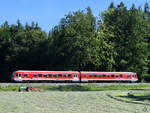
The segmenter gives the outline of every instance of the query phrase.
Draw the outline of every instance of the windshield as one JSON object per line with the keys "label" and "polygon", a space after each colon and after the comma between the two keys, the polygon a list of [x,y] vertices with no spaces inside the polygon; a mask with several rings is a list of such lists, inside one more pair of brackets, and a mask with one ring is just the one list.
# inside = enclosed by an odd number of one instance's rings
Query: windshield
{"label": "windshield", "polygon": [[15,73],[16,72],[13,72],[11,78],[13,80]]}

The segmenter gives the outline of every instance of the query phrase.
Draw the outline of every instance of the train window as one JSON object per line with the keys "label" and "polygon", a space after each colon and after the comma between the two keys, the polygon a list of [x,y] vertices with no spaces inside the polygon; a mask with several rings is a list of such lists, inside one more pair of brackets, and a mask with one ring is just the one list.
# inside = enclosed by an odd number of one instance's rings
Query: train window
{"label": "train window", "polygon": [[107,76],[108,77],[110,77],[109,73]]}
{"label": "train window", "polygon": [[27,77],[29,75],[26,73],[24,73],[24,77]]}
{"label": "train window", "polygon": [[74,77],[77,77],[76,74],[73,74]]}
{"label": "train window", "polygon": [[67,77],[67,75],[65,74],[63,74],[63,77]]}
{"label": "train window", "polygon": [[132,77],[135,77],[133,74]]}
{"label": "train window", "polygon": [[92,77],[92,74],[90,74],[89,77]]}
{"label": "train window", "polygon": [[42,74],[38,74],[39,77],[42,77]]}
{"label": "train window", "polygon": [[111,77],[114,77],[114,74],[112,74]]}
{"label": "train window", "polygon": [[52,74],[48,74],[50,78],[51,76],[52,78]]}
{"label": "train window", "polygon": [[100,73],[99,76],[100,77],[101,77]]}
{"label": "train window", "polygon": [[127,75],[127,77],[130,77],[130,75]]}
{"label": "train window", "polygon": [[47,77],[47,74],[44,74],[44,77]]}
{"label": "train window", "polygon": [[120,76],[116,75],[116,79],[117,78]]}
{"label": "train window", "polygon": [[68,77],[71,77],[71,74],[68,74]]}
{"label": "train window", "polygon": [[62,74],[58,74],[58,77],[62,77]]}
{"label": "train window", "polygon": [[18,73],[18,77],[21,77],[22,74],[20,73]]}
{"label": "train window", "polygon": [[121,78],[124,76],[121,74],[120,77]]}
{"label": "train window", "polygon": [[105,73],[104,75],[103,73],[103,77],[106,77]]}
{"label": "train window", "polygon": [[95,77],[97,77],[96,73],[94,76]]}
{"label": "train window", "polygon": [[18,77],[18,73],[17,72],[15,76]]}
{"label": "train window", "polygon": [[53,74],[53,77],[57,77],[57,74]]}
{"label": "train window", "polygon": [[35,77],[38,75],[35,73],[32,75]]}
{"label": "train window", "polygon": [[88,75],[84,74],[84,78],[86,78],[86,76]]}

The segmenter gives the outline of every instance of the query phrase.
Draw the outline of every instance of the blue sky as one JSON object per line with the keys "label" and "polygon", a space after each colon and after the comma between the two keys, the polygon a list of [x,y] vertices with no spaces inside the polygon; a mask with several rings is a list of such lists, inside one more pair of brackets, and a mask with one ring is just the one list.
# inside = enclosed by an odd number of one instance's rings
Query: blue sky
{"label": "blue sky", "polygon": [[123,1],[128,8],[130,8],[133,3],[137,6],[136,7],[140,6],[143,7],[146,1],[147,0],[0,0],[0,5],[1,3],[0,10],[0,24],[4,23],[5,20],[7,20],[9,24],[16,24],[17,19],[19,19],[24,25],[27,21],[30,25],[32,21],[37,22],[41,28],[47,32],[56,25],[58,25],[61,18],[63,18],[65,14],[67,14],[70,12],[81,10],[85,10],[88,6],[90,6],[92,10],[94,15],[98,17],[99,13],[107,9],[111,2],[112,1],[116,5]]}

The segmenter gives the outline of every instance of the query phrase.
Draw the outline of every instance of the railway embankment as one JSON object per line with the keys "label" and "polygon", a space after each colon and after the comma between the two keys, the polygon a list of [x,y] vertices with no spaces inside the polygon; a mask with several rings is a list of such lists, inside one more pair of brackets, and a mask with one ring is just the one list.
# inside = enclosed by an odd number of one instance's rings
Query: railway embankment
{"label": "railway embankment", "polygon": [[18,91],[20,87],[24,86],[27,87],[31,87],[43,89],[45,91],[97,91],[114,90],[150,90],[150,83],[1,83],[0,86],[0,91]]}

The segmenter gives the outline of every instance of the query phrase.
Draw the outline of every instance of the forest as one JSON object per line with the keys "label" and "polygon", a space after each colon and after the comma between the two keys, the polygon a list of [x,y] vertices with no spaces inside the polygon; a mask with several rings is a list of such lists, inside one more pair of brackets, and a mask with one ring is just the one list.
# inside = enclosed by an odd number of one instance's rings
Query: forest
{"label": "forest", "polygon": [[97,17],[93,15],[91,8],[89,7],[83,10],[79,10],[75,12],[71,12],[67,14],[62,18],[58,24],[47,33],[41,29],[37,23],[33,21],[30,26],[27,22],[24,26],[18,19],[16,24],[11,24],[11,26],[7,20],[0,26],[0,82],[10,82],[13,71],[20,70],[34,70],[63,71],[116,71],[135,72],[138,74],[140,81],[144,82],[146,81],[150,81],[150,20],[150,10],[148,2],[142,7],[136,8],[134,4],[128,9],[123,2],[115,6],[113,2],[108,6],[108,9],[100,13]]}

